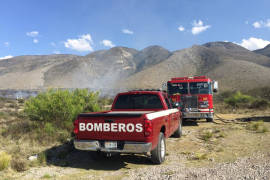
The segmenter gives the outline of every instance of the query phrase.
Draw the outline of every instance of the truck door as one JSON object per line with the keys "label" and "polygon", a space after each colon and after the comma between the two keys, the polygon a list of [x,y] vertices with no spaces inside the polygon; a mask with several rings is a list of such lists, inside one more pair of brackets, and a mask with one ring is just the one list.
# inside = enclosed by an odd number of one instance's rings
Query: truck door
{"label": "truck door", "polygon": [[[168,116],[169,120],[168,118],[168,125],[169,129],[168,127],[169,133],[170,134],[172,134],[174,131],[175,124],[175,120],[176,116],[175,118],[175,113],[173,113],[169,115]],[[166,102],[168,109],[172,109],[172,106],[167,96],[164,96],[164,98]]]}

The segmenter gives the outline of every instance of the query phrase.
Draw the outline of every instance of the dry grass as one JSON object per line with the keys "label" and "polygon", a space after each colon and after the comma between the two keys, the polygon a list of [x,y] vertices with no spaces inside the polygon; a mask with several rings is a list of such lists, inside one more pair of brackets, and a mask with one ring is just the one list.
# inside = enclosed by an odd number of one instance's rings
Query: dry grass
{"label": "dry grass", "polygon": [[205,141],[209,141],[213,136],[213,132],[209,130],[205,131],[200,135],[200,137],[201,139]]}
{"label": "dry grass", "polygon": [[262,120],[255,122],[251,122],[247,124],[246,128],[249,130],[254,131],[258,133],[264,133],[269,131],[267,126],[265,126],[264,122]]}
{"label": "dry grass", "polygon": [[0,152],[0,171],[4,170],[4,169],[8,168],[8,167],[10,164],[11,159],[11,155],[7,154],[9,153],[4,152]]}
{"label": "dry grass", "polygon": [[13,169],[19,172],[22,172],[27,170],[29,165],[28,164],[27,160],[20,157],[13,157],[11,163],[11,165],[12,169]]}

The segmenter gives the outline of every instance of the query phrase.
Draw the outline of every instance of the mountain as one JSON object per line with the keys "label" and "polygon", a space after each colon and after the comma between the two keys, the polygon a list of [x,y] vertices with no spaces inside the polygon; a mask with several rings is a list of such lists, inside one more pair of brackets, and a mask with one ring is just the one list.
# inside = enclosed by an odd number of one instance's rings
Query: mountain
{"label": "mountain", "polygon": [[[226,90],[238,89],[240,90],[266,86],[270,86],[270,58],[257,51],[253,52],[246,49],[238,45],[228,42],[212,42],[201,45],[195,45],[189,48],[184,49],[171,52],[163,47],[157,46],[150,46],[139,51],[135,49],[123,47],[115,47],[108,50],[102,50],[93,52],[85,56],[67,55],[22,56],[20,56],[0,61],[0,89],[25,89],[57,87],[64,88],[88,88],[110,92],[113,89],[152,88],[158,88],[172,77],[190,76],[199,75],[206,75],[213,79],[218,80],[221,91]],[[263,53],[269,48],[265,47]]]}
{"label": "mountain", "polygon": [[100,87],[104,87],[110,89],[118,79],[121,79],[131,75],[136,71],[136,64],[133,59],[134,59],[134,55],[138,53],[138,51],[134,49],[122,47],[115,47],[108,50],[97,51],[83,57],[78,57],[73,59],[54,66],[49,69],[45,74],[44,79],[45,80],[44,87],[55,87],[72,88],[76,87],[87,88],[100,89]]}
{"label": "mountain", "polygon": [[269,69],[270,62],[270,58],[262,55],[257,54],[232,43],[226,42],[213,42],[198,46],[193,46],[189,48],[173,52],[167,59],[158,64],[137,73],[130,77],[122,83],[127,87],[138,88],[143,87],[150,88],[161,87],[161,84],[165,82],[172,77],[190,76],[199,75],[205,75],[211,78],[219,81],[220,89],[221,91],[226,90],[238,90],[251,89],[256,87],[269,86],[270,82],[270,67]]}
{"label": "mountain", "polygon": [[267,46],[261,49],[259,49],[252,52],[254,52],[258,54],[259,54],[270,57],[270,44],[267,45]]}
{"label": "mountain", "polygon": [[153,65],[157,64],[166,59],[171,55],[170,51],[160,46],[150,46],[138,52],[135,56],[135,61],[137,65],[137,72],[147,68]]}

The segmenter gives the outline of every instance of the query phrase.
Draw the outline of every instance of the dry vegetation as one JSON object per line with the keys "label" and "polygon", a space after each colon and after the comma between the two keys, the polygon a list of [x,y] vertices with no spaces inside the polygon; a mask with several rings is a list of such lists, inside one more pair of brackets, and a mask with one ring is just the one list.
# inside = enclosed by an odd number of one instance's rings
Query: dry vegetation
{"label": "dry vegetation", "polygon": [[[259,157],[262,163],[270,159],[269,148],[270,150],[270,111],[269,107],[256,109],[249,107],[235,107],[219,102],[218,105],[224,109],[224,106],[229,109],[227,113],[218,113],[214,123],[206,123],[204,119],[197,122],[192,121],[188,121],[184,123],[182,138],[169,138],[167,141],[167,161],[162,165],[158,166],[152,165],[148,157],[141,155],[135,157],[131,155],[123,155],[107,159],[105,158],[96,157],[95,153],[78,151],[73,148],[72,143],[69,138],[61,139],[48,138],[40,131],[32,131],[36,126],[22,113],[23,103],[13,100],[1,99],[0,104],[0,177],[4,179],[98,179],[120,179],[124,178],[133,179],[150,179],[154,176],[159,179],[170,178],[176,179],[188,177],[192,179],[199,179],[200,173],[205,171],[200,168],[208,168],[207,172],[212,173],[211,169],[219,166],[226,167],[238,161],[242,162],[242,158],[256,157],[256,160],[250,159],[255,166],[261,166]],[[256,178],[270,177],[269,168],[265,173]],[[199,176],[196,178],[192,177],[195,173]],[[29,157],[35,158],[29,161]]]}

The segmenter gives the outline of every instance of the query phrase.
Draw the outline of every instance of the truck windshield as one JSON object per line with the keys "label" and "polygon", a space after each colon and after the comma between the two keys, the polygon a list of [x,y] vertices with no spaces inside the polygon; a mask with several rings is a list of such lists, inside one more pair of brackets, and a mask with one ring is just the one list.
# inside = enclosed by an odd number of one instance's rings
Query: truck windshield
{"label": "truck windshield", "polygon": [[175,94],[179,93],[180,94],[188,94],[188,84],[186,83],[168,83],[168,93],[172,95]]}
{"label": "truck windshield", "polygon": [[211,94],[212,90],[211,88],[211,84],[207,82],[191,82],[189,86],[190,86],[190,94]]}
{"label": "truck windshield", "polygon": [[152,94],[129,94],[125,95],[119,95],[114,105],[114,109],[162,109],[163,107],[163,106],[160,99],[158,95]]}

